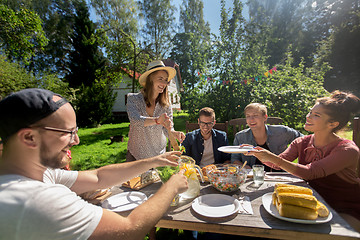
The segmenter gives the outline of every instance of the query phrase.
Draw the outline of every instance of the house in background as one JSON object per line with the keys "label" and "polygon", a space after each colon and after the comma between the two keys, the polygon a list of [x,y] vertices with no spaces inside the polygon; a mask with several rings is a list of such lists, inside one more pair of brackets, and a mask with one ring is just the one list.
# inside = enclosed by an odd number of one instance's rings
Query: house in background
{"label": "house in background", "polygon": [[[126,108],[127,98],[127,94],[132,92],[133,70],[128,70],[124,68],[123,70],[125,73],[123,78],[120,83],[113,87],[113,92],[118,94],[117,95],[112,111],[114,116],[127,116]],[[175,68],[177,73],[176,75],[170,82],[168,89],[170,103],[173,110],[181,110],[180,99],[180,92],[183,91],[183,86],[179,69],[179,67],[173,60],[169,59],[164,59],[166,60],[162,60],[166,66],[170,66]],[[141,74],[135,72],[135,78],[137,82]],[[139,92],[141,90],[135,86],[135,92]]]}

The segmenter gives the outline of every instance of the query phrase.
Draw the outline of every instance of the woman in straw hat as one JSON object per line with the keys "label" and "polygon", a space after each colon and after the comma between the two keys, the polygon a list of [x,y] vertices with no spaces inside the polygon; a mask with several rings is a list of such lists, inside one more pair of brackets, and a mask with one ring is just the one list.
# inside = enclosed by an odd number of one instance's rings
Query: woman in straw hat
{"label": "woman in straw hat", "polygon": [[131,161],[156,156],[165,152],[168,134],[167,129],[170,129],[174,136],[181,142],[184,140],[185,136],[183,132],[174,131],[172,120],[172,111],[169,100],[167,87],[169,84],[171,79],[175,77],[176,71],[174,68],[165,66],[163,62],[159,60],[155,60],[148,65],[146,71],[140,76],[139,81],[140,85],[143,87],[139,93],[129,93],[127,99],[127,111],[130,122],[128,149],[126,160]]}

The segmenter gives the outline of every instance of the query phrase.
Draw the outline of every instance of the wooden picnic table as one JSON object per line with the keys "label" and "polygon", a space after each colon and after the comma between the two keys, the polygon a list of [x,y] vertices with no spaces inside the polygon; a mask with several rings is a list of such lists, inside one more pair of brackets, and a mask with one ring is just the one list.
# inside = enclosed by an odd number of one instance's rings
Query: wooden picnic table
{"label": "wooden picnic table", "polygon": [[[240,194],[244,194],[250,198],[254,214],[252,215],[234,214],[230,216],[221,218],[211,218],[202,216],[196,213],[192,208],[192,200],[181,201],[177,206],[171,207],[168,211],[157,224],[156,227],[175,229],[192,230],[204,232],[210,232],[237,235],[259,237],[278,239],[303,239],[307,240],[312,239],[360,239],[360,233],[351,228],[345,220],[333,209],[327,205],[333,216],[332,220],[326,223],[318,224],[305,224],[289,222],[275,218],[267,212],[262,204],[262,196],[267,193],[273,192],[275,183],[280,181],[282,182],[311,188],[307,183],[298,178],[286,173],[272,173],[269,177],[279,177],[279,179],[266,180],[260,187],[255,187],[251,178],[248,178],[246,182],[241,186],[240,190],[234,193],[230,193],[227,195]],[[162,183],[156,182],[140,190],[149,197],[157,191]],[[214,188],[208,183],[202,183],[201,188],[200,195],[211,194],[222,194]],[[115,186],[111,190],[114,195],[125,191],[132,191],[131,189],[119,186]],[[322,197],[313,189],[315,197],[326,204]],[[118,214],[125,215],[130,213],[123,212]]]}

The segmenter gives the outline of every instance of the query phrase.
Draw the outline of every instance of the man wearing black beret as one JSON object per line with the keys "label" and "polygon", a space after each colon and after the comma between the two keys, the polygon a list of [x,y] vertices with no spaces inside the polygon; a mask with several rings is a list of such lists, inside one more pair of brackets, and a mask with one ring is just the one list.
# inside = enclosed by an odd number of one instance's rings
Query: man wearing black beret
{"label": "man wearing black beret", "polygon": [[176,174],[165,184],[148,200],[132,211],[128,217],[123,217],[115,213],[89,203],[81,199],[78,195],[85,192],[101,188],[106,188],[120,184],[142,173],[151,168],[168,165],[176,166],[179,152],[170,152],[152,158],[131,162],[111,165],[88,171],[67,171],[59,169],[64,166],[64,157],[69,149],[80,142],[77,132],[76,118],[74,110],[70,104],[61,96],[50,91],[42,89],[27,89],[12,94],[0,101],[0,136],[4,145],[2,158],[0,162],[0,239],[7,239],[103,239],[142,239],[164,214],[167,210],[174,196],[186,190],[187,186],[186,177],[182,174]]}

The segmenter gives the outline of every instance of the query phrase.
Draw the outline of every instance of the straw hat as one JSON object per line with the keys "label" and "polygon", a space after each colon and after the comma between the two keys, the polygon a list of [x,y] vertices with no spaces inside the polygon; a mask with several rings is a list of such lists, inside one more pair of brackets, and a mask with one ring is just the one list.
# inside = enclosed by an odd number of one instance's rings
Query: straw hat
{"label": "straw hat", "polygon": [[145,86],[146,80],[148,75],[156,71],[163,70],[167,71],[168,75],[168,81],[169,81],[175,77],[176,73],[176,72],[175,68],[166,66],[164,64],[161,60],[155,60],[151,62],[150,62],[146,69],[146,73],[145,71],[141,76],[140,75],[139,82],[141,86]]}

